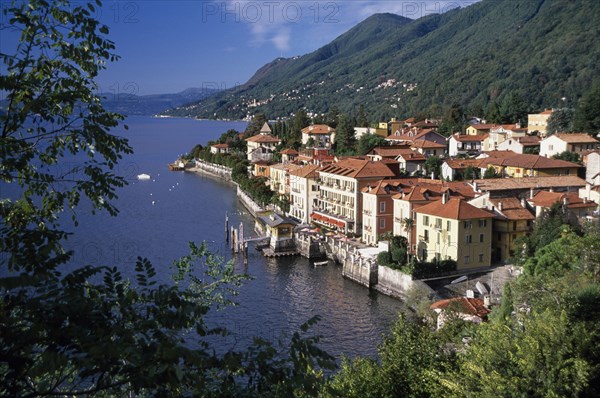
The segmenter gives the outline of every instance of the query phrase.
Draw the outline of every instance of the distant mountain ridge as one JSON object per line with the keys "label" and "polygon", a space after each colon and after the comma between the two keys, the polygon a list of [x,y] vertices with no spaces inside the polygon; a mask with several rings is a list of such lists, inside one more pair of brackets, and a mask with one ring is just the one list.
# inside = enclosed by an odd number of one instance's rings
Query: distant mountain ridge
{"label": "distant mountain ridge", "polygon": [[178,93],[170,94],[137,95],[125,93],[116,93],[108,92],[100,94],[103,104],[108,110],[128,115],[155,115],[172,108],[182,106],[186,104],[196,102],[205,98],[218,92],[219,90],[211,88],[188,88]]}
{"label": "distant mountain ridge", "polygon": [[334,105],[343,111],[355,112],[361,103],[372,119],[412,115],[420,112],[441,113],[444,107],[457,103],[468,109],[483,109],[493,101],[500,101],[512,91],[517,91],[534,108],[541,109],[548,106],[572,105],[600,75],[600,2],[592,0],[572,1],[528,0],[484,0],[468,7],[412,20],[393,14],[374,14],[317,51],[298,57],[277,59],[261,68],[244,85],[218,93],[199,102],[167,111],[168,115],[228,118],[241,118],[249,114],[264,112],[271,117],[288,115],[303,107],[309,111],[324,112]]}

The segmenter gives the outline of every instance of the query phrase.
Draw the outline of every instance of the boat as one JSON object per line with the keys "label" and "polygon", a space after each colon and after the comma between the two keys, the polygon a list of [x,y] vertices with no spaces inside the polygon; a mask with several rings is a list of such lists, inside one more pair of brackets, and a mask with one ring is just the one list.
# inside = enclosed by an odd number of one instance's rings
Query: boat
{"label": "boat", "polygon": [[150,175],[146,174],[140,174],[138,175],[137,176],[138,180],[148,180],[152,177]]}
{"label": "boat", "polygon": [[469,278],[465,275],[464,275],[460,277],[451,281],[451,284],[454,284],[466,281]]}
{"label": "boat", "polygon": [[328,265],[328,261],[323,261],[319,262],[315,262],[313,263],[315,267],[318,266],[324,266]]}

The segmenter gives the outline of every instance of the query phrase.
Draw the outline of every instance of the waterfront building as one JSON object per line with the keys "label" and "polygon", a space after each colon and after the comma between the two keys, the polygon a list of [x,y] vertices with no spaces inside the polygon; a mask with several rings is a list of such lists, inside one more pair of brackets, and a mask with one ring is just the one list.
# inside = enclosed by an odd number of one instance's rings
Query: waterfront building
{"label": "waterfront building", "polygon": [[592,151],[599,148],[599,141],[595,138],[585,133],[557,133],[543,139],[540,144],[540,155],[542,156],[551,157],[566,151],[576,153],[580,155],[588,151]]}
{"label": "waterfront building", "polygon": [[247,157],[250,162],[265,161],[270,161],[272,160],[275,147],[281,143],[281,140],[271,134],[271,130],[267,123],[265,123],[258,134],[246,139],[247,145]]}
{"label": "waterfront building", "polygon": [[517,243],[519,239],[531,233],[535,216],[524,198],[520,199],[516,197],[490,198],[489,192],[468,202],[476,207],[488,210],[494,215],[492,222],[492,261],[497,262],[504,263],[515,255],[515,251],[518,250]]}
{"label": "waterfront building", "polygon": [[291,251],[295,250],[295,245],[293,231],[294,227],[297,225],[294,221],[279,215],[271,211],[256,214],[255,229],[260,235],[270,237],[269,244],[270,248],[274,253]]}
{"label": "waterfront building", "polygon": [[320,190],[317,205],[311,215],[312,222],[346,233],[360,234],[362,227],[362,200],[361,189],[369,184],[372,184],[383,178],[396,176],[383,162],[375,162],[368,160],[352,158],[344,158],[338,162],[327,165],[319,170],[319,180]]}
{"label": "waterfront building", "polygon": [[230,149],[229,145],[225,143],[221,143],[223,144],[217,144],[211,145],[210,152],[214,154],[225,154],[229,153],[229,149]]}
{"label": "waterfront building", "polygon": [[490,267],[491,261],[492,213],[478,208],[459,198],[449,198],[445,194],[441,200],[428,204],[416,209],[417,250],[416,254],[421,261],[439,261],[451,259],[457,262],[457,270],[465,270]]}
{"label": "waterfront building", "polygon": [[288,215],[302,223],[308,224],[310,221],[309,217],[317,203],[319,192],[319,184],[317,184],[319,165],[304,165],[289,172],[290,188],[290,209]]}
{"label": "waterfront building", "polygon": [[289,163],[277,163],[269,166],[270,170],[269,182],[269,186],[271,190],[280,196],[285,196],[289,195],[290,189],[290,172],[297,169],[301,167],[301,166]]}
{"label": "waterfront building", "polygon": [[393,231],[393,225],[394,207],[392,197],[404,191],[403,179],[384,179],[368,185],[361,189],[362,195],[362,215],[363,219],[362,236],[363,243],[370,245],[376,245],[381,235]]}
{"label": "waterfront building", "polygon": [[486,320],[489,313],[491,312],[486,303],[486,299],[467,297],[456,297],[454,298],[446,299],[435,302],[429,307],[438,314],[436,325],[438,330],[443,327],[448,319],[453,320],[457,318],[478,324]]}

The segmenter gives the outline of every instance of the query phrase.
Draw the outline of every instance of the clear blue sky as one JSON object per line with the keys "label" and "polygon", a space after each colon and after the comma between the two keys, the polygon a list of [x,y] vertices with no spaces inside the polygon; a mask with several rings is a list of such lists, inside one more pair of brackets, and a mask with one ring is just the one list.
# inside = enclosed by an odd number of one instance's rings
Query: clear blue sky
{"label": "clear blue sky", "polygon": [[469,6],[478,0],[362,1],[357,0],[339,1],[310,0],[306,1],[269,0],[169,1],[139,0],[128,1],[106,1],[96,16],[110,28],[109,36],[117,45],[117,52],[122,58],[118,62],[110,64],[97,81],[102,91],[148,94],[177,92],[189,87],[212,87],[227,88],[246,82],[258,68],[280,56],[287,57],[306,54],[326,44],[372,14],[382,12],[389,12],[415,19],[428,14],[443,12],[451,8]]}

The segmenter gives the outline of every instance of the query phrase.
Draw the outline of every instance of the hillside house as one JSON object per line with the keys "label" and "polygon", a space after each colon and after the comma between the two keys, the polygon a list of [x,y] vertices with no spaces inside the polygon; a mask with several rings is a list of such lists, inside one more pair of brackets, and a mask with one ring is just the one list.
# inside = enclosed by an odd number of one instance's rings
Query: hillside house
{"label": "hillside house", "polygon": [[537,133],[541,138],[546,137],[548,120],[554,111],[550,108],[536,114],[528,114],[528,122],[527,129],[529,134]]}
{"label": "hillside house", "polygon": [[311,125],[306,127],[301,130],[302,138],[302,143],[303,145],[315,148],[323,148],[330,149],[335,142],[335,129],[326,125],[322,124],[315,125]]}
{"label": "hillside house", "polygon": [[548,157],[551,157],[557,154],[567,151],[576,153],[580,155],[587,151],[592,151],[599,148],[599,141],[595,138],[585,133],[557,133],[543,139],[540,144],[540,155]]}

